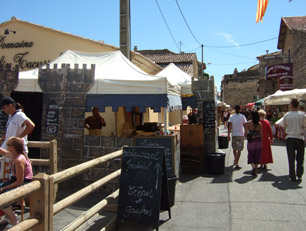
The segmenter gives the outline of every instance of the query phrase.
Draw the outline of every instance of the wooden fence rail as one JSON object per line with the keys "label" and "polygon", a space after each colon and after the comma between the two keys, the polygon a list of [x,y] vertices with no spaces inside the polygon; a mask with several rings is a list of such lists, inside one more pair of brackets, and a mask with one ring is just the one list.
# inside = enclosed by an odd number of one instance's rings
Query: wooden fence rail
{"label": "wooden fence rail", "polygon": [[[11,230],[18,230],[49,231],[53,231],[53,215],[54,215],[88,195],[112,180],[120,176],[121,172],[121,169],[117,170],[86,187],[54,204],[56,190],[57,184],[63,182],[96,166],[122,156],[123,151],[119,150],[110,154],[100,157],[59,172],[49,175],[41,172],[34,177],[32,182],[0,195],[0,207],[12,204],[14,202],[26,197],[30,197],[30,217],[12,228]],[[62,230],[74,230],[83,224],[107,205],[109,201],[117,198],[119,194],[119,189],[118,189],[86,212],[86,213],[69,224]],[[57,171],[57,154],[56,141],[54,142],[44,142],[40,143],[36,142],[32,142],[28,147],[34,147],[47,148],[51,149],[49,159],[43,160],[35,160],[31,159],[35,164],[44,165],[50,164],[50,171],[53,164],[52,171]],[[53,157],[52,153],[53,151],[55,154]]]}

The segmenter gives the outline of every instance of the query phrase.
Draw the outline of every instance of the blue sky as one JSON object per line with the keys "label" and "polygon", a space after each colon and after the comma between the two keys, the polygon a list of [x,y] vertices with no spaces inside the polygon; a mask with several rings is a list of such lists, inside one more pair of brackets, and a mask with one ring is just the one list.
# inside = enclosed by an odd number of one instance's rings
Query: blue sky
{"label": "blue sky", "polygon": [[[137,45],[139,50],[146,49],[168,49],[174,52],[196,52],[199,62],[202,58],[201,45],[204,44],[204,62],[209,63],[205,72],[215,76],[215,82],[219,91],[223,74],[232,74],[235,68],[241,71],[258,63],[256,57],[265,54],[268,49],[270,53],[277,51],[277,46],[281,17],[306,16],[306,0],[270,0],[262,23],[255,23],[257,4],[257,0],[131,0],[131,49]],[[102,40],[108,44],[119,46],[119,0],[90,0],[86,1],[76,0],[55,0],[51,1],[31,0],[27,1],[21,0],[6,0],[1,2],[2,11],[0,15],[0,22],[8,21],[13,16],[23,20],[95,40]],[[159,6],[167,23],[166,24],[160,12]],[[229,48],[220,48],[220,46],[233,46]],[[251,43],[258,44],[244,46]],[[270,41],[258,43],[266,40]]]}

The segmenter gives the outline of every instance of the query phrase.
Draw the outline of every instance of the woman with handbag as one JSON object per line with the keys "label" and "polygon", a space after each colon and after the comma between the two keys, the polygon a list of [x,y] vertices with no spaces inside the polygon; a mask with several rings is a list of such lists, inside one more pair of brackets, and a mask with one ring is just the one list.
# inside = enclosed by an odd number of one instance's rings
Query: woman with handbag
{"label": "woman with handbag", "polygon": [[251,114],[251,120],[246,123],[245,130],[245,137],[248,141],[247,145],[248,153],[248,164],[252,164],[252,174],[253,176],[257,176],[257,172],[258,164],[260,163],[262,146],[262,140],[261,142],[262,134],[262,125],[260,121],[259,115],[257,111],[252,111]]}

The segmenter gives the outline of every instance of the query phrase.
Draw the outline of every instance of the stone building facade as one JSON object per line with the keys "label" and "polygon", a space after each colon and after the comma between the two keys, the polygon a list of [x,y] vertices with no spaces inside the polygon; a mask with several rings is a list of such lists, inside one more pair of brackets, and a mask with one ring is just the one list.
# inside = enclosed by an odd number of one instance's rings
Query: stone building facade
{"label": "stone building facade", "polygon": [[283,63],[288,63],[293,62],[293,88],[306,88],[306,83],[305,79],[306,73],[305,63],[306,57],[306,16],[299,16],[297,17],[285,17],[281,18],[280,30],[279,35],[278,44],[277,48],[282,50],[282,54],[284,57]]}
{"label": "stone building facade", "polygon": [[306,88],[306,37],[306,29],[304,30],[294,30],[293,39],[294,42],[293,47],[293,51],[294,63],[293,67],[294,79],[294,88]]}
{"label": "stone building facade", "polygon": [[239,72],[235,69],[234,73],[230,75],[225,75],[221,83],[221,93],[222,101],[232,106],[233,107],[238,104],[239,105],[244,105],[248,103],[253,102],[259,99],[258,90],[258,82],[260,78],[258,69]]}
{"label": "stone building facade", "polygon": [[277,79],[270,80],[266,80],[266,68],[269,66],[278,64],[283,63],[283,56],[280,51],[270,53],[256,57],[259,61],[258,70],[260,79],[258,83],[258,91],[259,99],[263,98],[276,92],[279,88]]}

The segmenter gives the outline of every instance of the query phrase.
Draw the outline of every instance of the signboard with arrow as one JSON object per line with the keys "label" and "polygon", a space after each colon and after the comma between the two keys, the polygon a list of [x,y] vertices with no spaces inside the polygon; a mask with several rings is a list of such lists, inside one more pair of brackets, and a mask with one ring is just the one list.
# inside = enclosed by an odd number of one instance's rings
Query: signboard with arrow
{"label": "signboard with arrow", "polygon": [[[166,169],[164,155],[164,148],[158,147],[124,147],[123,151],[121,172],[120,181],[120,191],[119,196],[117,217],[119,222],[126,220],[144,224],[154,226],[158,229],[159,221],[159,215],[161,207],[164,209],[169,211],[169,217],[171,217],[170,210],[169,193]],[[163,202],[161,205],[161,197],[163,197]]]}

